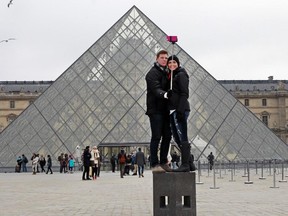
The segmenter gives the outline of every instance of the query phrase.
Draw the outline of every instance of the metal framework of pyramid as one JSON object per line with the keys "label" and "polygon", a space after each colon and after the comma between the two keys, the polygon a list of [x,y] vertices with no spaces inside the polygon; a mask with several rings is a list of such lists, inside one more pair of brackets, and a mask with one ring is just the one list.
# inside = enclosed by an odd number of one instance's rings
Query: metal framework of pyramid
{"label": "metal framework of pyramid", "polygon": [[[14,167],[17,155],[24,154],[28,156],[35,152],[51,155],[54,161],[61,152],[73,153],[77,145],[81,146],[117,143],[121,144],[130,143],[141,144],[150,142],[151,135],[149,120],[145,114],[146,106],[146,87],[145,76],[155,60],[155,55],[160,49],[172,50],[171,44],[166,41],[166,34],[135,6],[134,6],[121,18],[98,40],[82,55],[32,104],[0,134],[0,167]],[[188,121],[188,135],[193,146],[192,150],[196,160],[213,151],[216,155],[216,159],[225,161],[242,160],[283,159],[288,157],[288,146],[236,99],[187,53],[176,44],[173,52],[179,57],[181,64],[188,71],[190,79],[190,99],[191,111]]]}

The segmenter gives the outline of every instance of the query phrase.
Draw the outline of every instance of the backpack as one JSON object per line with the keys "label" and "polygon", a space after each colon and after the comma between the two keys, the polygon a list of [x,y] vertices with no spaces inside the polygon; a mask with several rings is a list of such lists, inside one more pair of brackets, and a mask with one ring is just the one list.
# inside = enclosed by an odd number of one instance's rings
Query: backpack
{"label": "backpack", "polygon": [[28,160],[25,156],[24,159],[23,163],[24,161],[24,163],[28,163]]}
{"label": "backpack", "polygon": [[121,154],[119,161],[119,163],[123,164],[126,163],[126,159],[124,154]]}

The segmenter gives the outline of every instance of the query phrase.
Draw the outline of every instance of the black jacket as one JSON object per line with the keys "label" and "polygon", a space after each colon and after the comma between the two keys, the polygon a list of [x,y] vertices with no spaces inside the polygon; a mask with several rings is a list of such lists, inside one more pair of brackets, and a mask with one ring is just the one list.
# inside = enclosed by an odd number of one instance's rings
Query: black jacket
{"label": "black jacket", "polygon": [[89,149],[85,149],[83,154],[83,158],[84,166],[90,166],[90,162],[91,154],[89,151]]}
{"label": "black jacket", "polygon": [[168,70],[167,72],[166,68],[161,69],[157,63],[154,63],[154,65],[147,74],[145,78],[147,86],[147,94],[146,101],[147,109],[146,113],[147,115],[156,114],[165,114],[165,113],[169,114],[168,103],[168,99],[164,98],[164,94],[168,91],[169,87]]}
{"label": "black jacket", "polygon": [[188,99],[189,97],[189,77],[185,69],[180,67],[179,67],[174,71],[173,72],[173,88],[173,92],[172,96],[169,100],[169,109],[171,110],[175,110],[180,113],[184,113],[186,111],[190,111],[190,107]]}

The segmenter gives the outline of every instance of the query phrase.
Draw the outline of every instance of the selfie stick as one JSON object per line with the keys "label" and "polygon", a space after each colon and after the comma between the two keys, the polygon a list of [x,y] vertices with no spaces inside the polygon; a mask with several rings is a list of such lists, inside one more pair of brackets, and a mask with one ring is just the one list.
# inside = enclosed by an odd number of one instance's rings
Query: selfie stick
{"label": "selfie stick", "polygon": [[[167,36],[167,41],[171,42],[172,44],[172,62],[173,60],[174,46],[174,45],[178,40],[177,36]],[[172,85],[173,81],[172,83],[173,77],[173,70],[171,70],[170,83],[170,88],[172,91]]]}

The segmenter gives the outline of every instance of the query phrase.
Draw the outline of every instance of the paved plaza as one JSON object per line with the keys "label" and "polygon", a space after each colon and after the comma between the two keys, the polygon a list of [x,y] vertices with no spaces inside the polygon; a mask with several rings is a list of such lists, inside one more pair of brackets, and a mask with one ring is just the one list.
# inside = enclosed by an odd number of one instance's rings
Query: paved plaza
{"label": "paved plaza", "polygon": [[[61,174],[55,171],[53,175],[41,173],[34,175],[30,173],[0,173],[0,180],[1,194],[0,198],[1,208],[1,216],[11,216],[66,215],[99,215],[109,216],[130,215],[149,216],[153,215],[153,209],[152,172],[147,170],[143,179],[136,176],[127,176],[120,178],[119,172],[113,173],[111,172],[101,171],[100,177],[95,181],[81,181],[81,172],[76,172],[73,174]],[[273,176],[268,176],[268,172],[264,173],[265,180],[259,180],[260,175],[252,174],[250,180],[254,184],[244,184],[248,177],[243,177],[242,171],[236,171],[235,182],[231,182],[231,176],[228,171],[220,176],[217,172],[214,185],[214,177],[203,171],[200,180],[196,174],[196,182],[203,182],[203,184],[197,184],[196,187],[197,216],[204,216],[266,216],[288,215],[288,182],[279,182],[282,178],[281,174],[276,175],[276,184],[273,183]],[[269,188],[275,186],[280,188]],[[220,189],[213,189],[215,186]]]}

